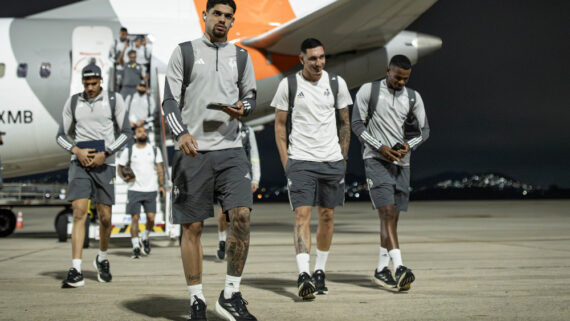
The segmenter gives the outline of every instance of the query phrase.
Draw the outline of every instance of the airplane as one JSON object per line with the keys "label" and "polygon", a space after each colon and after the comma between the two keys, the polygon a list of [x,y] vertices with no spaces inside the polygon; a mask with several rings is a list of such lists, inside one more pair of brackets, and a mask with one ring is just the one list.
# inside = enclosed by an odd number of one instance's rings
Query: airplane
{"label": "airplane", "polygon": [[[201,37],[205,23],[199,18],[206,5],[206,0],[92,0],[74,3],[19,19],[11,18],[0,18],[0,130],[6,133],[0,152],[5,178],[15,177],[68,168],[70,156],[56,142],[55,138],[64,103],[71,94],[82,91],[80,72],[83,66],[94,60],[104,69],[104,80],[107,87],[112,76],[113,64],[107,54],[121,26],[127,27],[130,34],[146,35],[153,45],[151,62],[153,90],[160,96],[158,88],[162,87],[169,57],[179,43]],[[281,79],[300,69],[298,56],[300,43],[307,37],[317,38],[324,44],[327,55],[326,70],[342,75],[351,89],[383,76],[390,58],[396,54],[405,54],[414,63],[440,48],[443,42],[439,37],[403,30],[434,4],[436,0],[237,0],[236,25],[229,31],[228,40],[248,50],[254,65],[258,91],[256,111],[245,120],[250,126],[260,126],[274,121],[274,110],[268,106]]]}

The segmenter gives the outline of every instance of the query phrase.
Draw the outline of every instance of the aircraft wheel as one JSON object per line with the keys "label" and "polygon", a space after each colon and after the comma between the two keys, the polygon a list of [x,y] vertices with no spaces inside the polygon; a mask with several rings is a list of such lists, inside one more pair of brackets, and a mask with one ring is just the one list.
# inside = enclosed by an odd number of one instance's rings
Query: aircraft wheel
{"label": "aircraft wheel", "polygon": [[8,236],[14,232],[16,225],[16,217],[12,211],[7,209],[3,209],[1,210],[0,211],[0,237],[4,237]]}
{"label": "aircraft wheel", "polygon": [[72,210],[70,209],[66,209],[62,211],[56,216],[55,223],[55,227],[59,242],[66,242],[67,238],[68,238],[67,229],[68,223],[72,222],[73,218]]}

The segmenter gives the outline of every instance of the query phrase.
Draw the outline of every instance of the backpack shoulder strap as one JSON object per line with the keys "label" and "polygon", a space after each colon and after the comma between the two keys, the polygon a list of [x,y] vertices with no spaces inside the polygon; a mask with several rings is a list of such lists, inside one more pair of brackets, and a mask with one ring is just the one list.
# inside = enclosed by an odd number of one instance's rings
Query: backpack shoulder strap
{"label": "backpack shoulder strap", "polygon": [[156,164],[156,160],[158,151],[158,147],[157,146],[153,146],[154,156],[154,164]]}
{"label": "backpack shoulder strap", "polygon": [[127,167],[131,167],[131,162],[133,147],[133,145],[129,145],[131,146],[128,146],[128,160],[126,165]]}
{"label": "backpack shoulder strap", "polygon": [[151,111],[150,98],[150,94],[145,94],[147,99],[147,117],[150,118],[151,116]]}
{"label": "backpack shoulder strap", "polygon": [[292,128],[292,113],[294,106],[294,102],[297,90],[297,84],[296,73],[294,73],[288,76],[287,75],[288,89],[288,99],[289,105],[286,123],[287,137],[287,143],[290,142],[288,138],[291,132]]}
{"label": "backpack shoulder strap", "polygon": [[334,106],[335,110],[337,106],[337,100],[339,88],[339,85],[338,76],[334,74],[330,73],[329,74],[329,84],[331,88],[333,94],[334,100]]}
{"label": "backpack shoulder strap", "polygon": [[114,124],[116,132],[121,128],[121,124],[118,124],[115,113],[116,111],[116,93],[114,92],[108,92],[108,97],[111,111],[113,124]]}
{"label": "backpack shoulder strap", "polygon": [[415,90],[411,89],[412,88],[405,87],[408,95],[409,103],[409,111],[408,115],[413,115],[413,109],[415,105],[416,99],[416,95]]}
{"label": "backpack shoulder strap", "polygon": [[367,116],[366,115],[365,125],[368,125],[368,123],[372,117],[376,109],[378,103],[378,99],[380,92],[380,80],[376,80],[378,81],[373,81],[371,84],[371,91],[369,100]]}
{"label": "backpack shoulder strap", "polygon": [[236,60],[238,71],[238,85],[242,81],[245,70],[247,64],[248,52],[243,48],[236,45]]}
{"label": "backpack shoulder strap", "polygon": [[79,95],[80,97],[81,93],[76,93],[78,94],[74,94],[71,98],[71,105],[70,105],[72,117],[72,124],[75,124],[76,122],[76,111]]}
{"label": "backpack shoulder strap", "polygon": [[186,89],[190,83],[190,79],[194,63],[194,54],[191,40],[186,42],[178,44],[180,46],[183,58],[183,80],[181,88],[180,100],[180,104],[179,106],[181,110],[184,106],[184,98]]}

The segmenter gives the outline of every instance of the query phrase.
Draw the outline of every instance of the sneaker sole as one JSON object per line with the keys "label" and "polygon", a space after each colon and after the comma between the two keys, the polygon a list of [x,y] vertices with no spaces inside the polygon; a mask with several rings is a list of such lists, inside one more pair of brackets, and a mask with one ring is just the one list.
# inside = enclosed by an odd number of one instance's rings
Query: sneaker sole
{"label": "sneaker sole", "polygon": [[407,270],[400,278],[397,287],[400,290],[406,291],[409,290],[409,287],[411,283],[415,280],[415,278],[414,274],[410,271],[408,272]]}
{"label": "sneaker sole", "polygon": [[109,283],[111,281],[106,281],[101,278],[100,275],[99,269],[97,264],[96,259],[93,262],[93,266],[94,266],[97,272],[97,278],[99,282],[105,283]]}
{"label": "sneaker sole", "polygon": [[314,291],[315,293],[316,289],[312,282],[304,282],[298,289],[298,295],[304,300],[310,300],[315,299]]}
{"label": "sneaker sole", "polygon": [[397,286],[388,284],[381,280],[376,278],[377,277],[373,276],[372,277],[373,282],[382,287],[388,289],[392,289],[396,287]]}
{"label": "sneaker sole", "polygon": [[217,315],[225,320],[232,321],[236,321],[236,319],[226,310],[219,304],[219,301],[216,301],[216,305],[215,306],[214,311]]}
{"label": "sneaker sole", "polygon": [[62,284],[62,288],[74,288],[83,287],[84,285],[84,280],[74,283],[70,283],[66,281],[65,280]]}

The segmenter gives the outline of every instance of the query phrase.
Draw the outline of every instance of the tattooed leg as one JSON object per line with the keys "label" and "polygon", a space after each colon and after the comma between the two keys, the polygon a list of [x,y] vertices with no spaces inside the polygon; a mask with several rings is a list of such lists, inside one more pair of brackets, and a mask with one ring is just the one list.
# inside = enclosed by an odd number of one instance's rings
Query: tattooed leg
{"label": "tattooed leg", "polygon": [[229,210],[230,218],[230,228],[228,232],[226,243],[227,269],[227,275],[234,276],[240,277],[242,275],[244,267],[248,254],[250,238],[250,210],[246,207],[240,207]]}
{"label": "tattooed leg", "polygon": [[182,225],[181,254],[187,285],[194,285],[202,283],[202,260],[203,252],[200,238],[203,230],[203,222],[196,222]]}
{"label": "tattooed leg", "polygon": [[296,254],[303,253],[310,253],[311,240],[310,229],[310,220],[311,216],[312,206],[300,206],[295,209],[295,216],[294,239],[294,243],[296,251]]}

